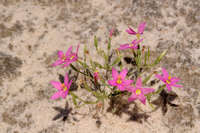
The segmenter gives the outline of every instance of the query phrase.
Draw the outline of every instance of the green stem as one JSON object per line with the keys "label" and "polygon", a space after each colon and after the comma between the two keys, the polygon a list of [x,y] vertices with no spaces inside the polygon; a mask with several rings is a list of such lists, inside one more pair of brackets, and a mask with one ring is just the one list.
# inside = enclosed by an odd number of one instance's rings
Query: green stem
{"label": "green stem", "polygon": [[74,70],[86,76],[91,77],[85,73],[78,70],[74,65],[70,64],[70,67]]}
{"label": "green stem", "polygon": [[99,102],[99,100],[95,101],[96,102],[90,101],[86,101],[81,98],[72,92],[70,90],[69,94],[83,102],[83,103],[88,104],[95,104]]}

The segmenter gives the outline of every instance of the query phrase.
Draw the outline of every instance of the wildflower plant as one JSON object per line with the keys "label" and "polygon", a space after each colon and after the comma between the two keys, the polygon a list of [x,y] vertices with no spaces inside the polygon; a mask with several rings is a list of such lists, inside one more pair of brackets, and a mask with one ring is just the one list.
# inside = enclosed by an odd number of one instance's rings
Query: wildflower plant
{"label": "wildflower plant", "polygon": [[[107,47],[106,51],[99,47],[99,43],[96,35],[94,38],[94,46],[98,57],[104,60],[103,64],[99,63],[97,60],[93,60],[90,54],[89,50],[85,44],[84,49],[83,56],[78,56],[79,46],[77,46],[76,53],[72,53],[72,46],[70,46],[65,54],[61,51],[58,51],[58,60],[53,63],[52,66],[64,65],[62,66],[73,70],[83,76],[79,76],[82,88],[89,92],[96,100],[92,101],[83,98],[74,92],[70,91],[70,87],[72,83],[72,80],[70,80],[67,72],[65,75],[64,84],[56,81],[51,81],[52,86],[58,90],[55,94],[52,95],[51,99],[55,100],[59,98],[66,98],[70,96],[72,97],[73,102],[76,107],[86,104],[97,104],[102,103],[104,106],[104,102],[113,98],[114,97],[122,95],[127,95],[127,101],[132,102],[138,99],[142,104],[146,105],[146,100],[151,106],[151,98],[156,95],[158,96],[165,88],[169,91],[171,91],[172,87],[176,87],[181,88],[182,86],[177,84],[179,81],[179,79],[175,77],[171,77],[165,68],[162,68],[162,75],[159,75],[157,71],[155,71],[156,65],[160,63],[161,59],[167,54],[167,50],[163,51],[153,62],[150,55],[150,49],[145,47],[141,45],[144,39],[142,37],[145,29],[146,23],[144,22],[138,25],[138,30],[136,31],[129,27],[126,31],[134,40],[130,43],[122,44],[116,49],[111,49],[112,45],[111,45],[114,29],[111,30],[108,36]],[[128,68],[122,63],[122,59],[128,59],[122,55],[126,52],[131,52],[133,57],[129,57],[133,65],[133,68]],[[161,87],[155,88],[148,87],[148,81],[152,79],[154,77],[155,77],[163,82],[163,84]]]}

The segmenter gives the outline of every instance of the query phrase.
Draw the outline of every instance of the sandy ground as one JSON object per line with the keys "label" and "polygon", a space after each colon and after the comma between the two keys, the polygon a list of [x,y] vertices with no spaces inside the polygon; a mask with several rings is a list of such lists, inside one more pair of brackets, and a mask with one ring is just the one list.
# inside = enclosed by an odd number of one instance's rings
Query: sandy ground
{"label": "sandy ground", "polygon": [[[200,0],[0,0],[0,133],[85,133],[200,133],[200,98],[199,94],[200,86],[199,84],[200,80]],[[71,45],[76,46],[79,42],[81,45],[80,56],[82,52],[84,43],[90,46],[90,55],[97,58],[94,54],[92,43],[92,39],[94,35],[98,36],[102,47],[106,46],[106,38],[110,29],[114,27],[117,31],[112,41],[113,48],[119,47],[119,43],[124,43],[131,39],[125,31],[128,26],[136,28],[138,24],[143,21],[147,22],[147,27],[144,36],[144,44],[149,46],[155,55],[165,49],[169,49],[169,53],[160,66],[164,67],[174,75],[181,78],[184,89],[173,89],[180,96],[176,102],[181,106],[175,108],[169,107],[167,113],[164,117],[160,109],[146,115],[139,111],[140,117],[131,121],[127,120],[131,117],[123,113],[120,117],[104,111],[98,114],[101,121],[101,127],[97,127],[97,119],[93,117],[96,111],[93,106],[88,106],[78,109],[73,109],[73,112],[78,112],[86,115],[70,115],[66,123],[60,120],[52,121],[57,112],[52,108],[56,106],[64,107],[66,101],[61,99],[54,101],[50,100],[50,96],[56,91],[49,83],[52,80],[58,80],[58,74],[63,74],[69,69],[62,69],[58,67],[53,68],[49,66],[56,60],[56,54],[58,50],[66,50]],[[149,111],[149,106],[145,107],[139,103],[136,104],[144,111]],[[73,107],[71,97],[68,97],[69,105]]]}

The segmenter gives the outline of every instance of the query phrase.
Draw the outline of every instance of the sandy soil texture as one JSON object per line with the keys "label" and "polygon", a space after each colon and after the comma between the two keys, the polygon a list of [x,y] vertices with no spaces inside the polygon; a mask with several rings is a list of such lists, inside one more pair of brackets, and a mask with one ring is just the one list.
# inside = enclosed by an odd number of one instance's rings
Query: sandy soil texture
{"label": "sandy soil texture", "polygon": [[[200,133],[200,98],[199,94],[200,86],[200,0],[0,0],[0,133]],[[80,51],[81,56],[85,44],[90,47],[90,55],[95,59],[99,59],[96,55],[92,44],[94,35],[98,37],[101,47],[106,47],[106,38],[109,34],[109,30],[114,27],[116,30],[112,42],[113,48],[117,48],[121,44],[131,40],[130,36],[125,32],[128,26],[136,28],[139,23],[144,21],[148,24],[144,33],[144,40],[143,44],[150,47],[153,55],[157,55],[167,48],[169,50],[168,54],[159,67],[164,67],[175,76],[180,77],[184,88],[182,89],[173,89],[179,97],[175,102],[180,105],[175,109],[169,106],[166,115],[162,115],[161,108],[151,113],[144,113],[150,110],[148,104],[146,107],[137,102],[140,110],[135,109],[133,115],[128,115],[122,112],[121,117],[105,111],[98,113],[98,118],[94,116],[98,110],[95,106],[85,106],[84,108],[74,109],[70,95],[67,99],[74,115],[70,114],[66,122],[61,121],[63,120],[52,121],[53,117],[58,113],[52,107],[57,106],[64,107],[66,100],[59,100],[53,101],[49,99],[56,90],[48,83],[52,80],[58,80],[59,74],[64,74],[69,68],[63,69],[59,67],[52,68],[51,65],[57,58],[56,54],[58,50],[66,51],[70,45],[76,46],[79,42],[81,44]],[[122,107],[126,107],[126,101]],[[81,95],[85,95],[84,91]]]}

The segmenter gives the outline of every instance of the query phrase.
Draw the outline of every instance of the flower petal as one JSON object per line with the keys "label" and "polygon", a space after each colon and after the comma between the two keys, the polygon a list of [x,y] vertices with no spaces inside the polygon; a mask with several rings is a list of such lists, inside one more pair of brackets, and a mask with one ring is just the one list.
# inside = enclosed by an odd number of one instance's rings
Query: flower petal
{"label": "flower petal", "polygon": [[138,49],[138,45],[134,45],[134,46],[129,47],[134,50]]}
{"label": "flower petal", "polygon": [[72,80],[70,80],[70,83],[69,81],[67,88],[68,86],[68,90],[69,90],[72,83]]}
{"label": "flower petal", "polygon": [[117,85],[115,80],[108,80],[109,85],[114,86],[116,86]]}
{"label": "flower petal", "polygon": [[65,61],[67,62],[63,65],[63,68],[68,66],[73,62],[69,61]]}
{"label": "flower petal", "polygon": [[155,91],[153,88],[142,88],[143,94],[146,94],[151,93]]}
{"label": "flower petal", "polygon": [[128,102],[129,102],[133,101],[137,99],[137,97],[133,92],[132,95],[128,98]]}
{"label": "flower petal", "polygon": [[61,91],[57,91],[59,92],[54,93],[52,97],[51,95],[51,99],[54,100],[59,98],[60,96],[61,98],[61,93],[62,95]]}
{"label": "flower petal", "polygon": [[58,57],[61,58],[65,55],[64,54],[63,51],[58,51]]}
{"label": "flower petal", "polygon": [[141,88],[142,86],[142,82],[141,78],[138,78],[136,82],[136,86],[137,88]]}
{"label": "flower petal", "polygon": [[170,85],[166,84],[166,86],[168,90],[169,91],[173,90],[172,89]]}
{"label": "flower petal", "polygon": [[69,56],[72,50],[72,46],[70,46],[67,51],[65,55],[67,58]]}
{"label": "flower petal", "polygon": [[160,75],[157,74],[155,75],[156,77],[157,78],[164,82],[165,81],[163,77]]}
{"label": "flower petal", "polygon": [[64,100],[68,94],[69,90],[69,89],[65,91],[63,91],[61,95]]}
{"label": "flower petal", "polygon": [[142,39],[141,39],[134,44],[138,44],[144,40]]}
{"label": "flower petal", "polygon": [[138,98],[145,106],[146,102],[146,97],[145,96],[141,94],[141,95],[138,96]]}
{"label": "flower petal", "polygon": [[130,44],[123,44],[119,46],[121,47],[119,48],[118,49],[118,50],[122,50],[130,48],[129,45]]}
{"label": "flower petal", "polygon": [[112,75],[113,79],[117,79],[118,75],[118,72],[117,71],[113,66],[112,71]]}
{"label": "flower petal", "polygon": [[135,90],[138,89],[132,86],[128,86],[127,85],[126,90],[130,92],[135,93]]}
{"label": "flower petal", "polygon": [[63,61],[62,60],[58,60],[51,65],[54,66],[54,67],[63,63]]}
{"label": "flower petal", "polygon": [[126,75],[128,72],[128,70],[127,69],[123,69],[120,73],[121,78],[124,79],[125,79]]}
{"label": "flower petal", "polygon": [[175,77],[172,77],[171,80],[172,82],[176,82],[175,83],[180,81],[180,79]]}
{"label": "flower petal", "polygon": [[164,79],[168,79],[169,75],[166,69],[164,68],[162,68],[163,77]]}
{"label": "flower petal", "polygon": [[50,83],[58,90],[62,90],[62,87],[60,86],[62,86],[60,82],[56,81],[51,81]]}
{"label": "flower petal", "polygon": [[179,88],[182,88],[184,86],[177,84],[173,84],[172,86]]}
{"label": "flower petal", "polygon": [[141,22],[138,28],[138,32],[139,34],[143,34],[146,23],[144,21],[142,24]]}
{"label": "flower petal", "polygon": [[126,89],[126,87],[122,85],[117,85],[117,88],[121,91],[125,91]]}
{"label": "flower petal", "polygon": [[68,81],[69,81],[68,77],[68,73],[65,74],[64,83],[67,87],[68,85]]}
{"label": "flower petal", "polygon": [[124,80],[123,83],[125,86],[129,86],[132,82],[133,84],[133,80]]}
{"label": "flower petal", "polygon": [[125,31],[129,34],[135,35],[136,33],[133,29],[129,27],[130,28]]}

